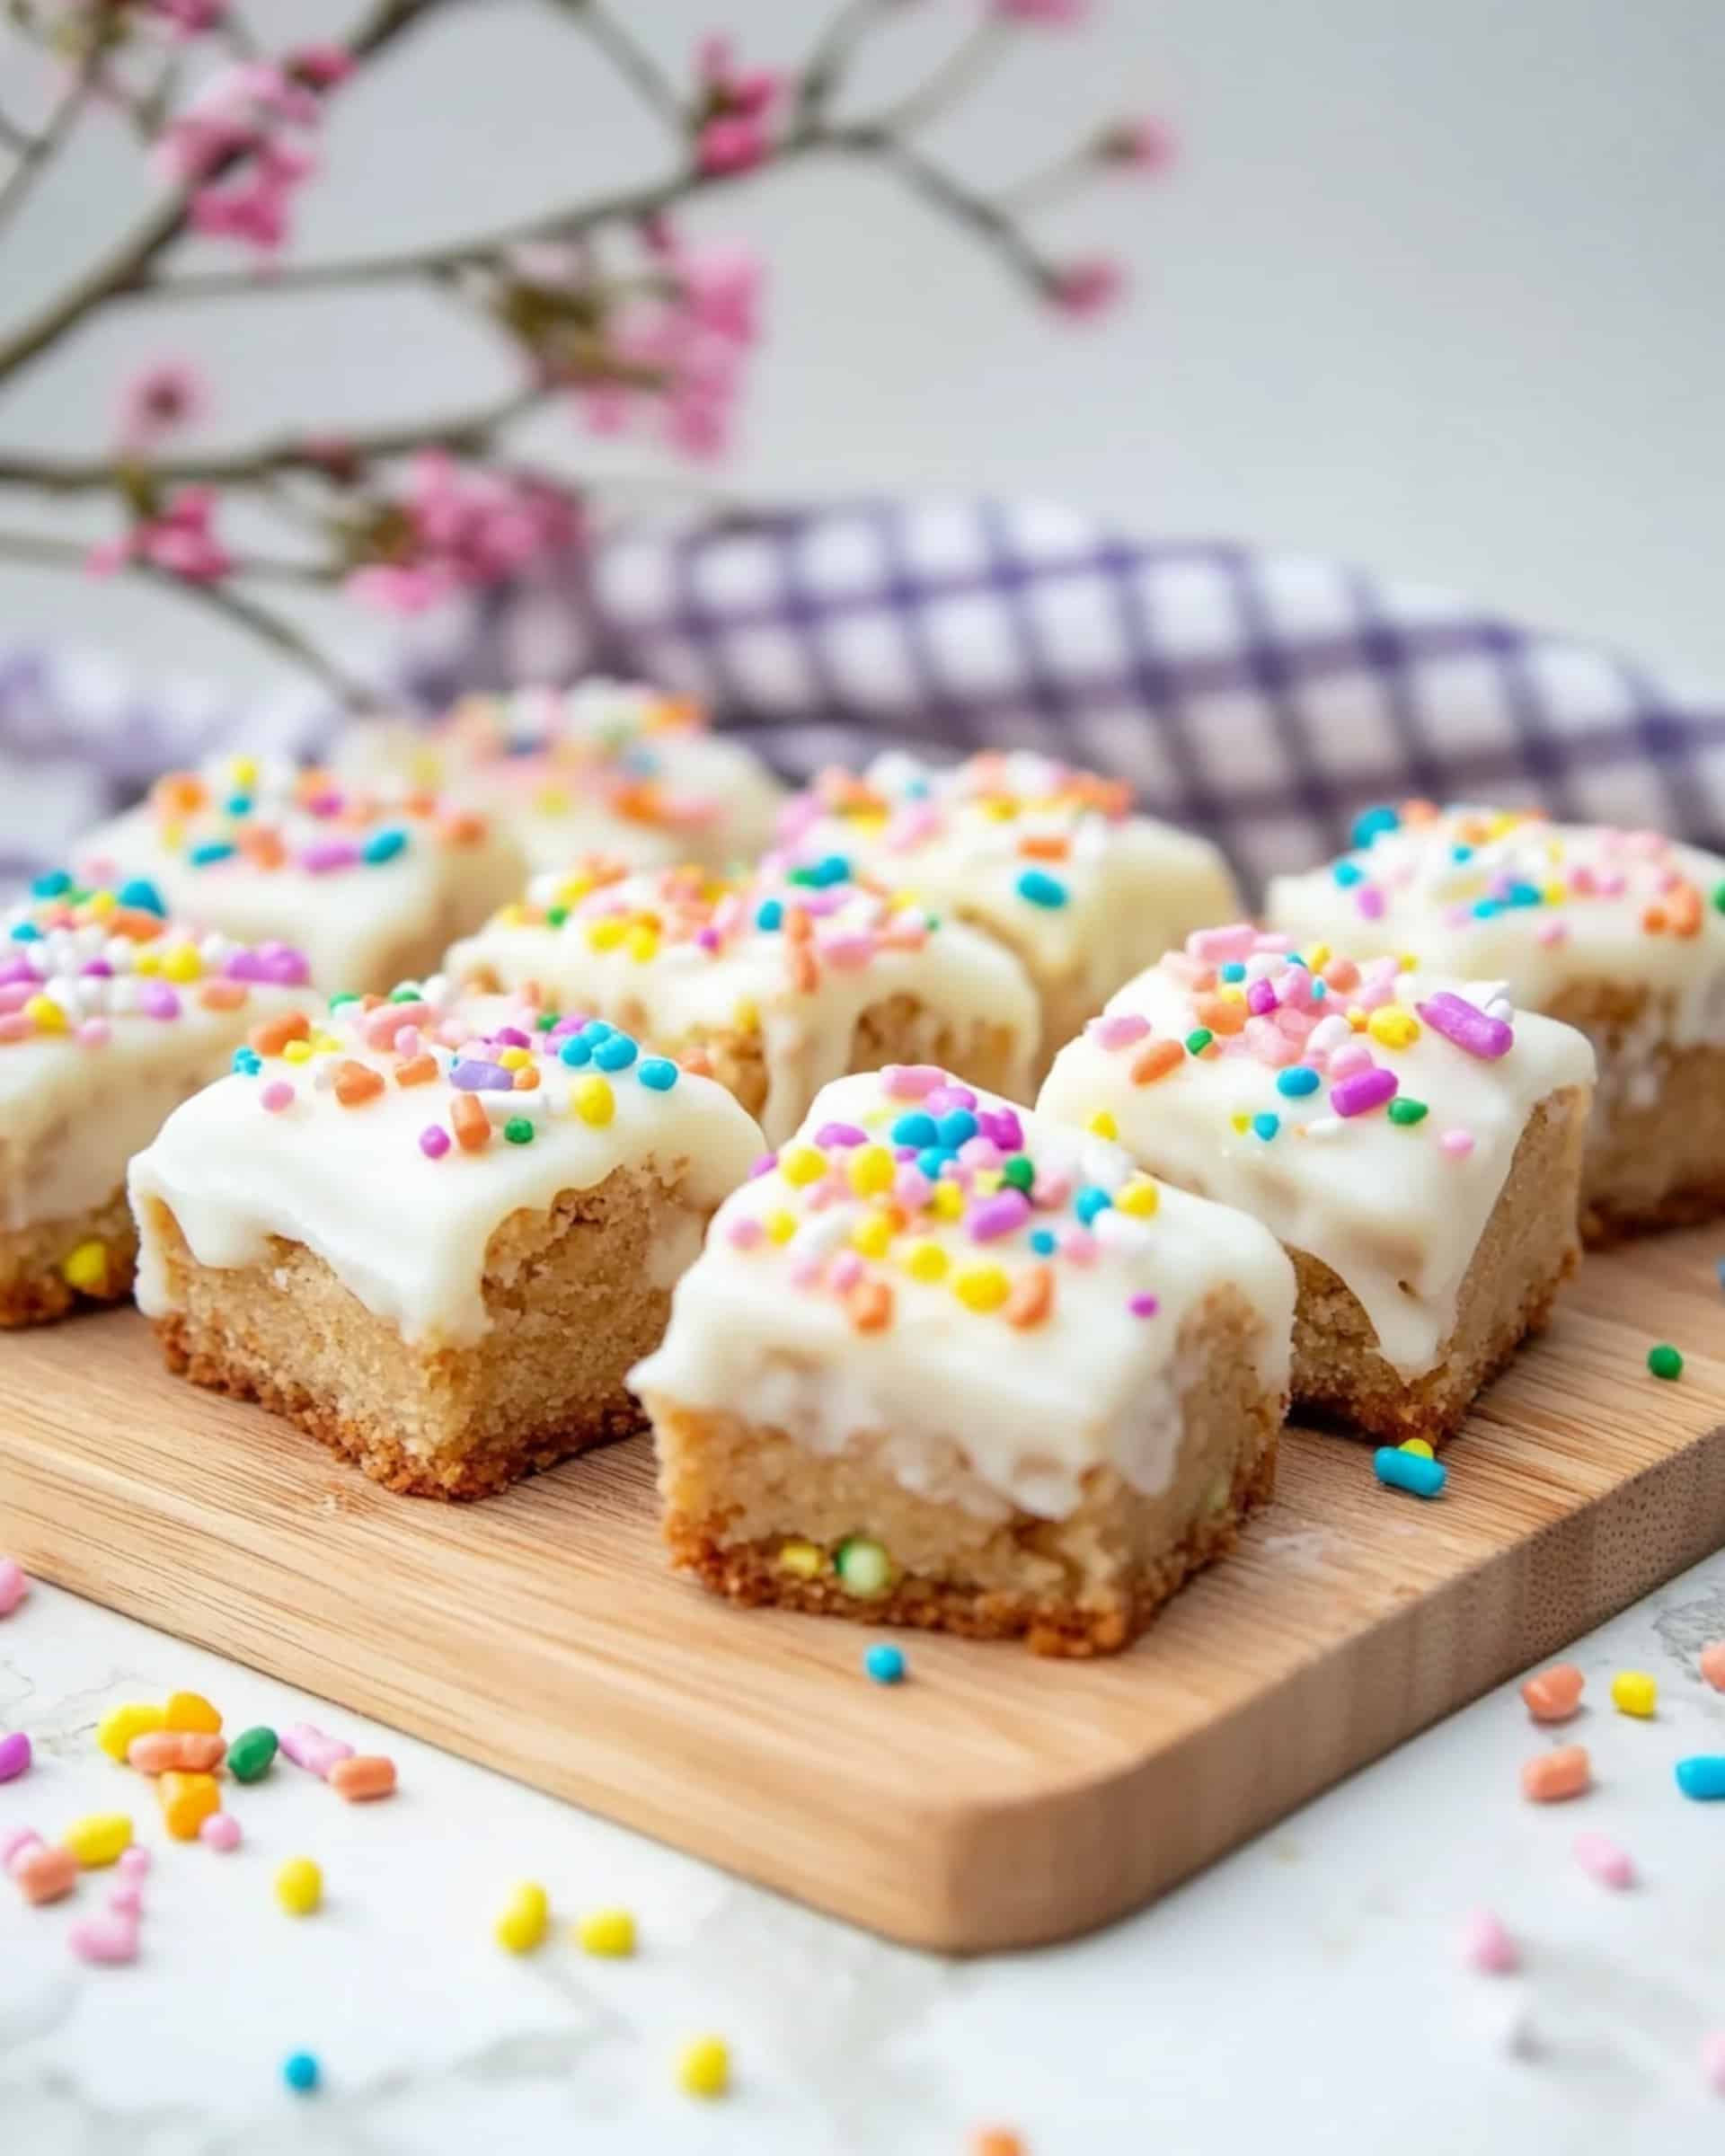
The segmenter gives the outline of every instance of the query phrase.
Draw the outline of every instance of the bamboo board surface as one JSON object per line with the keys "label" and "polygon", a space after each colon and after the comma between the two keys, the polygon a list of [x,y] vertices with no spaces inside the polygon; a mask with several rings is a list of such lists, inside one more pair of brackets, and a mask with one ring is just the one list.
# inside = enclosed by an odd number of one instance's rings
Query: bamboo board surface
{"label": "bamboo board surface", "polygon": [[[645,1440],[588,1456],[486,1504],[455,1508],[382,1493],[285,1424],[167,1376],[143,1321],[127,1311],[0,1338],[0,1545],[44,1577],[600,1812],[878,1931],[932,1948],[974,1952],[1076,1934],[1123,1913],[1725,1542],[1725,1313],[1713,1267],[1721,1238],[1702,1231],[1589,1261],[1544,1339],[1521,1356],[1448,1452],[1449,1491],[1429,1505],[1379,1489],[1363,1444],[1296,1431],[1285,1438],[1278,1495],[1232,1558],[1184,1592],[1133,1651],[1105,1663],[1044,1663],[1016,1647],[910,1637],[911,1682],[889,1689],[862,1679],[861,1627],[726,1606],[667,1573],[658,1539]],[[1647,1346],[1668,1339],[1688,1359],[1676,1384],[1646,1373]]]}

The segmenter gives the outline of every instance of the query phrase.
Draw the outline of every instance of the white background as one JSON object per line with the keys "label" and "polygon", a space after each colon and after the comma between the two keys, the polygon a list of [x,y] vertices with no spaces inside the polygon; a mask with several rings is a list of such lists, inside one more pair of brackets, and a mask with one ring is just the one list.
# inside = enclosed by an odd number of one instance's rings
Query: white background
{"label": "white background", "polygon": [[[868,171],[800,171],[703,204],[698,228],[752,237],[772,261],[771,331],[730,484],[763,493],[940,485],[1056,495],[1154,532],[1249,537],[1452,585],[1535,621],[1628,647],[1684,681],[1717,684],[1725,670],[1716,533],[1725,469],[1718,222],[1725,190],[1725,11],[1712,0],[1110,0],[1090,30],[1029,35],[979,103],[930,140],[976,178],[1004,178],[1039,163],[1102,113],[1145,109],[1171,118],[1186,145],[1179,174],[1161,185],[1120,180],[1057,214],[1047,234],[1062,252],[1114,251],[1129,262],[1136,296],[1117,321],[1080,330],[1048,321],[974,245]],[[661,165],[662,146],[571,30],[526,0],[473,0],[341,103],[301,230],[307,255],[458,234]],[[434,304],[395,296],[212,305],[188,320],[136,312],[18,385],[0,408],[0,434],[93,446],[121,374],[146,349],[197,349],[217,377],[222,437],[239,439],[278,419],[374,419],[461,400],[500,378],[487,339]],[[192,610],[52,576],[0,569],[0,630],[117,641],[153,666],[260,667]],[[119,140],[50,190],[0,262],[0,308],[87,250],[140,184]],[[825,14],[796,0],[631,0],[629,18],[672,66],[714,19],[730,22],[748,57],[791,57]],[[969,16],[970,0],[910,0],[857,87],[886,95]],[[326,0],[252,0],[261,29],[323,27],[343,18]],[[560,415],[537,437],[562,455],[580,446]]]}

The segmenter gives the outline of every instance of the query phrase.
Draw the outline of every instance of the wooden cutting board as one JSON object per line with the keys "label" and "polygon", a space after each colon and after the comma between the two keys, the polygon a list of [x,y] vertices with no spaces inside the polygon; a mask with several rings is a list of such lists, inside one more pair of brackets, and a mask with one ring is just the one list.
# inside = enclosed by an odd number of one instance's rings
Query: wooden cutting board
{"label": "wooden cutting board", "polygon": [[[931,1948],[975,1952],[1077,1934],[1128,1911],[1725,1542],[1725,1303],[1713,1269],[1725,1233],[1668,1237],[1588,1264],[1545,1339],[1521,1356],[1448,1453],[1449,1490],[1429,1504],[1380,1489],[1365,1445],[1296,1431],[1285,1440],[1279,1494],[1233,1557],[1182,1594],[1131,1653],[1096,1664],[1044,1663],[1016,1648],[906,1636],[911,1680],[893,1689],[868,1683],[859,1661],[871,1633],[849,1624],[730,1609],[668,1574],[657,1540],[648,1446],[640,1439],[577,1462],[481,1507],[450,1507],[384,1494],[283,1424],[167,1376],[141,1319],[121,1312],[0,1338],[0,1546],[44,1577],[600,1812],[878,1931]],[[1649,1375],[1645,1350],[1663,1339],[1688,1358],[1676,1383]]]}

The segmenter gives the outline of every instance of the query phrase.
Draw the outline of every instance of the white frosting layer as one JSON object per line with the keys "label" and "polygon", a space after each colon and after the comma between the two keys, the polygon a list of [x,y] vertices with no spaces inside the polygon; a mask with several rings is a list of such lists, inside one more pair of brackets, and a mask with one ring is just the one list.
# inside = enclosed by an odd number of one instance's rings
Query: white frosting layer
{"label": "white frosting layer", "polygon": [[1081,993],[1094,1009],[1128,976],[1203,923],[1237,915],[1241,901],[1223,857],[1208,841],[1128,812],[1124,788],[1028,752],[983,755],[945,770],[895,751],[874,760],[862,779],[829,773],[787,806],[781,819],[781,847],[797,863],[833,854],[938,908],[948,908],[999,937],[1023,959],[1039,987]]}
{"label": "white frosting layer", "polygon": [[352,728],[337,755],[340,767],[366,776],[391,771],[420,783],[443,786],[506,821],[534,871],[562,870],[587,853],[604,853],[647,869],[693,860],[719,870],[754,859],[768,843],[783,791],[764,764],[742,745],[708,732],[697,707],[641,685],[593,679],[572,690],[524,689],[505,696],[468,697],[437,728],[369,723]]}
{"label": "white frosting layer", "polygon": [[[75,850],[80,872],[104,880],[146,877],[177,915],[249,943],[280,937],[305,951],[314,980],[327,990],[387,990],[402,976],[408,953],[438,948],[518,889],[526,864],[514,838],[485,819],[416,794],[396,781],[362,791],[331,781],[310,799],[333,804],[320,812],[307,806],[306,776],[280,763],[238,757],[162,782],[152,800],[88,833]],[[182,809],[180,790],[202,787],[204,805]],[[367,851],[397,844],[397,850],[382,860],[365,859]],[[202,849],[233,847],[223,859],[205,859]]]}
{"label": "white frosting layer", "polygon": [[[798,1140],[720,1208],[702,1258],[678,1285],[665,1344],[631,1376],[646,1401],[730,1413],[781,1429],[815,1452],[836,1454],[857,1437],[885,1438],[880,1461],[907,1489],[1004,1516],[1011,1507],[1057,1519],[1077,1507],[1087,1471],[1109,1466],[1146,1495],[1168,1487],[1181,1436],[1180,1398],[1195,1378],[1177,1350],[1182,1325],[1217,1288],[1234,1287],[1263,1319],[1253,1352],[1259,1382],[1272,1396],[1286,1392],[1294,1294],[1293,1270],[1273,1238],[1252,1220],[1137,1177],[1122,1150],[1062,1129],[933,1072],[845,1077],[821,1091]],[[894,1144],[904,1117],[963,1115],[966,1098],[982,1126],[932,1183],[927,1149]],[[1000,1180],[1006,1162],[1027,1159],[1035,1174],[1028,1204]],[[942,1182],[956,1194],[942,1210]]]}
{"label": "white frosting layer", "polygon": [[578,875],[537,879],[525,906],[506,907],[486,928],[450,950],[446,967],[455,983],[489,976],[505,989],[534,985],[551,1007],[606,1017],[674,1054],[703,1033],[759,1032],[768,1089],[761,1120],[771,1143],[791,1135],[821,1087],[852,1068],[854,1038],[862,1014],[899,994],[916,999],[939,1021],[1003,1029],[1017,1044],[1013,1092],[1027,1092],[1039,1022],[1036,995],[1016,958],[988,938],[950,918],[933,925],[920,906],[891,904],[880,889],[846,880],[815,889],[767,872],[735,885],[707,883],[698,872],[676,870],[622,878],[597,862]]}
{"label": "white frosting layer", "polygon": [[[1511,1013],[1496,984],[1468,986],[1381,961],[1364,969],[1331,964],[1328,988],[1279,952],[1287,941],[1238,927],[1192,938],[1202,956],[1172,955],[1130,983],[1057,1059],[1038,1102],[1039,1112],[1077,1125],[1109,1116],[1122,1144],[1149,1171],[1256,1216],[1287,1246],[1322,1259],[1352,1290],[1376,1329],[1382,1355],[1404,1380],[1433,1367],[1454,1321],[1458,1294],[1533,1109],[1558,1089],[1592,1085],[1594,1052],[1578,1030],[1536,1015]],[[1512,1019],[1513,1045],[1497,1056],[1469,1052],[1414,1010],[1441,994],[1461,998],[1491,1037],[1489,1018]],[[1393,1080],[1394,1115],[1418,1119],[1393,1120],[1389,1098],[1361,1108],[1353,1082],[1368,1073],[1366,1095]],[[1218,979],[1218,964],[1244,970],[1243,980]],[[1380,1030],[1356,1030],[1350,1010]],[[1414,1037],[1397,1046],[1411,1018]]]}
{"label": "white frosting layer", "polygon": [[[199,1265],[236,1268],[262,1261],[272,1236],[302,1244],[323,1259],[360,1302],[413,1341],[459,1348],[481,1337],[489,1322],[481,1291],[487,1246],[497,1228],[518,1209],[544,1213],[562,1191],[594,1188],[619,1168],[651,1174],[691,1212],[689,1229],[659,1252],[661,1286],[694,1256],[705,1215],[745,1177],[762,1144],[756,1124],[716,1083],[683,1074],[664,1091],[643,1081],[644,1057],[604,1075],[535,1048],[518,1050],[539,1081],[531,1090],[471,1090],[450,1080],[482,1066],[498,1076],[500,1045],[464,1042],[465,1027],[453,1021],[439,1029],[425,1005],[384,1006],[379,1013],[333,1015],[323,1036],[333,1047],[300,1064],[268,1056],[257,1074],[227,1076],[186,1103],[132,1165],[130,1192],[143,1237],[137,1301],[153,1316],[169,1307],[169,1286],[148,1201],[166,1204]],[[458,1098],[482,1109],[491,1134],[479,1151],[451,1142]],[[332,1081],[357,1064],[381,1075],[383,1089],[357,1105],[342,1105]],[[609,1109],[608,1121],[584,1120],[576,1103],[597,1085]],[[292,1102],[274,1113],[264,1103],[268,1088],[291,1084]],[[514,1144],[503,1128],[514,1118],[531,1123],[531,1139]],[[428,1129],[440,1134],[441,1154],[429,1158],[420,1143]],[[418,1082],[414,1066],[429,1055],[437,1074]]]}
{"label": "white frosting layer", "polygon": [[1270,924],[1300,939],[1324,941],[1357,957],[1408,952],[1431,969],[1473,978],[1505,978],[1521,1005],[1546,1010],[1568,990],[1604,983],[1649,990],[1659,1006],[1657,1029],[1676,1046],[1725,1042],[1725,860],[1649,833],[1552,824],[1526,814],[1460,805],[1443,810],[1374,811],[1381,826],[1367,843],[1323,869],[1271,879],[1266,908]]}
{"label": "white frosting layer", "polygon": [[[221,936],[193,939],[181,924],[165,923],[153,938],[114,933],[97,918],[55,925],[67,908],[27,901],[0,915],[0,1232],[61,1220],[108,1202],[124,1182],[128,1161],[150,1140],[174,1106],[222,1073],[250,1026],[294,1003],[304,992],[261,980],[232,981],[223,972],[239,948]],[[40,931],[29,942],[15,941],[11,932],[25,923]],[[180,977],[165,981],[157,970],[165,954]],[[280,969],[293,971],[292,953],[279,953]]]}

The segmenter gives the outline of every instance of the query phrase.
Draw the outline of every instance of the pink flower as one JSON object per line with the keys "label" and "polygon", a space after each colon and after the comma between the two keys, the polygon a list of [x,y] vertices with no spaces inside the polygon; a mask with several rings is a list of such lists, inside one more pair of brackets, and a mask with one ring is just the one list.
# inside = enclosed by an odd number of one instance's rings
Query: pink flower
{"label": "pink flower", "polygon": [[215,28],[226,15],[226,0],[149,0],[150,11],[165,21],[178,38],[190,39]]}
{"label": "pink flower", "polygon": [[109,575],[131,561],[140,561],[190,583],[217,582],[232,572],[234,561],[210,529],[217,499],[213,490],[202,487],[182,488],[155,517],[139,519],[123,538],[102,543],[91,550],[85,562],[92,574]]}
{"label": "pink flower", "polygon": [[616,361],[659,378],[641,386],[601,380],[582,384],[576,394],[584,422],[600,435],[618,435],[641,416],[654,423],[665,443],[680,455],[708,461],[730,447],[743,378],[745,353],[758,338],[763,267],[748,249],[723,244],[690,246],[668,230],[659,234],[659,250],[670,272],[671,290],[663,296],[637,300],[615,311],[606,324],[608,347]]}
{"label": "pink flower", "polygon": [[201,188],[190,201],[190,217],[193,229],[208,236],[234,239],[267,255],[282,247],[288,233],[288,190],[261,172],[231,188]]}
{"label": "pink flower", "polygon": [[422,612],[464,588],[482,588],[510,578],[535,560],[573,543],[579,528],[575,505],[567,493],[532,478],[463,468],[448,453],[434,449],[412,459],[406,492],[392,506],[394,517],[407,528],[405,539],[391,532],[391,559],[360,564],[346,579],[345,589],[362,603],[398,614]]}
{"label": "pink flower", "polygon": [[989,0],[994,14],[1004,20],[1023,24],[1062,27],[1075,25],[1083,20],[1088,6],[1088,0]]}
{"label": "pink flower", "polygon": [[364,565],[350,573],[342,587],[349,598],[382,612],[409,616],[423,613],[450,596],[455,588],[454,581],[442,571],[427,567],[381,563]]}
{"label": "pink flower", "polygon": [[[314,48],[312,66],[303,80],[273,63],[248,62],[226,68],[209,79],[164,129],[152,157],[158,174],[176,185],[196,189],[189,211],[193,228],[208,236],[233,239],[269,254],[282,246],[289,233],[292,195],[315,170],[315,156],[298,137],[316,127],[322,119],[322,99],[307,81],[317,78],[323,48]],[[199,185],[249,152],[255,161],[226,187]]]}
{"label": "pink flower", "polygon": [[348,78],[357,66],[350,50],[339,43],[326,42],[296,49],[287,55],[283,65],[289,76],[323,92],[334,87]]}
{"label": "pink flower", "polygon": [[784,75],[766,68],[741,69],[735,61],[729,40],[711,35],[697,49],[695,72],[703,96],[696,138],[696,162],[703,172],[718,176],[742,172],[762,163],[769,154],[768,121],[785,88]]}
{"label": "pink flower", "polygon": [[1107,310],[1118,300],[1124,287],[1124,273],[1118,263],[1107,258],[1094,257],[1075,260],[1051,271],[1046,290],[1054,306],[1074,319],[1092,319]]}
{"label": "pink flower", "polygon": [[670,260],[694,324],[715,335],[746,346],[759,340],[759,311],[764,273],[760,256],[744,245],[719,243],[670,250]]}
{"label": "pink flower", "polygon": [[696,161],[702,172],[717,176],[729,176],[745,172],[765,162],[768,155],[768,139],[763,128],[752,116],[721,116],[707,122],[699,131],[696,146]]}
{"label": "pink flower", "polygon": [[1098,141],[1098,154],[1103,162],[1151,173],[1167,170],[1176,159],[1177,145],[1172,130],[1160,121],[1148,116],[1121,120],[1104,129]]}
{"label": "pink flower", "polygon": [[122,386],[119,411],[119,440],[128,451],[145,451],[203,418],[210,402],[205,378],[189,362],[163,359],[145,366]]}

